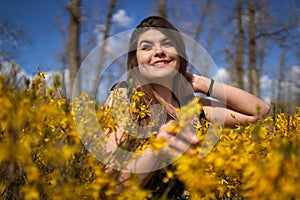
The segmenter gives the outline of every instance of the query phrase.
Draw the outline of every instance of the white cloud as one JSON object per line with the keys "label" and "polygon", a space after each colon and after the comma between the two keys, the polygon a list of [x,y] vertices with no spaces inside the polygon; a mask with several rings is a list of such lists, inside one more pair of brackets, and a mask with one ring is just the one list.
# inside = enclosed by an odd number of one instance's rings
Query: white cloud
{"label": "white cloud", "polygon": [[267,75],[263,75],[260,80],[261,93],[264,100],[268,102],[275,101],[283,101],[291,103],[293,105],[298,103],[299,102],[294,102],[295,97],[300,94],[300,66],[293,66],[288,74],[285,81],[283,81],[279,83],[277,79],[273,79]]}
{"label": "white cloud", "polygon": [[[9,77],[11,78],[9,83],[13,84],[15,80],[19,87],[23,87],[24,83],[23,78],[25,77],[30,80],[31,84],[34,78],[35,78],[36,74],[32,75],[27,74],[19,64],[15,64],[14,62],[1,62],[2,65],[0,69],[0,74],[5,74]],[[69,69],[65,69],[64,71],[46,71],[48,72],[43,71],[41,72],[45,72],[45,75],[46,87],[52,87],[54,86],[53,79],[55,76],[59,78],[60,84],[64,81],[66,89],[67,97],[69,97],[70,92],[69,90],[70,86]],[[63,80],[63,76],[64,74],[64,78]],[[13,76],[17,75],[16,76],[16,77]],[[61,86],[60,89],[62,89]]]}
{"label": "white cloud", "polygon": [[259,83],[260,81],[260,87],[262,99],[266,102],[270,104],[273,98],[274,98],[273,94],[274,96],[273,90],[274,84],[274,80],[273,80],[267,75],[262,75],[264,76],[260,77]]}
{"label": "white cloud", "polygon": [[[13,62],[9,62],[8,61],[4,62],[1,62],[0,73],[1,74],[5,74],[11,77],[14,76],[15,73],[16,77],[15,77],[17,81],[23,78],[24,77],[31,79],[32,79],[32,76],[28,74],[23,70],[19,64]],[[22,84],[23,82],[22,80],[18,83]]]}
{"label": "white cloud", "polygon": [[219,68],[212,78],[217,81],[218,81],[218,82],[229,83],[229,79],[230,80],[228,71],[224,68]]}
{"label": "white cloud", "polygon": [[122,27],[126,27],[130,25],[132,21],[132,18],[131,18],[127,15],[125,10],[121,9],[117,11],[118,12],[114,14],[113,17],[113,22],[115,22],[118,26]]}
{"label": "white cloud", "polygon": [[291,69],[290,75],[292,80],[297,81],[299,82],[300,72],[300,66],[293,66]]}
{"label": "white cloud", "polygon": [[293,66],[291,69],[290,74],[290,78],[292,85],[292,92],[295,93],[300,94],[300,66]]}
{"label": "white cloud", "polygon": [[60,84],[60,89],[62,89],[62,86],[61,88],[63,81],[64,81],[66,92],[66,96],[69,97],[70,95],[70,82],[69,69],[66,69],[62,71],[50,71],[46,72],[45,77],[46,83],[48,88],[49,87],[53,87],[54,85],[54,79],[55,77],[58,78],[61,85]]}
{"label": "white cloud", "polygon": [[272,86],[273,82],[271,78],[267,75],[263,75],[260,79],[260,87],[262,90],[266,89],[270,89]]}

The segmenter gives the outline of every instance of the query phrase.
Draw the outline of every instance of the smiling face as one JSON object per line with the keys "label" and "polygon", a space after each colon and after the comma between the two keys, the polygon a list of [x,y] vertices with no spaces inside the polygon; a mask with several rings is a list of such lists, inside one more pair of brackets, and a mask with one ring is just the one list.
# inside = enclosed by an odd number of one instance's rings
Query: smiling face
{"label": "smiling face", "polygon": [[165,81],[170,81],[178,72],[180,65],[180,59],[177,51],[175,47],[173,42],[165,35],[161,32],[155,29],[150,29],[140,35],[137,44],[137,49],[136,54],[139,70],[142,76],[150,80],[161,81],[162,79]]}

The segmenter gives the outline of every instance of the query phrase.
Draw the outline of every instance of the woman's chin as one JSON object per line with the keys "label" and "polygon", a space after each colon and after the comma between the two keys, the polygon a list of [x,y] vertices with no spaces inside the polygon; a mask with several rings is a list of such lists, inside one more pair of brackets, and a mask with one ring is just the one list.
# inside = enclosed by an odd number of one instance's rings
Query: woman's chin
{"label": "woman's chin", "polygon": [[153,67],[151,69],[147,70],[144,69],[140,70],[142,76],[147,79],[153,81],[165,82],[167,83],[173,79],[175,75],[179,73],[178,71],[171,67],[161,67],[157,68]]}

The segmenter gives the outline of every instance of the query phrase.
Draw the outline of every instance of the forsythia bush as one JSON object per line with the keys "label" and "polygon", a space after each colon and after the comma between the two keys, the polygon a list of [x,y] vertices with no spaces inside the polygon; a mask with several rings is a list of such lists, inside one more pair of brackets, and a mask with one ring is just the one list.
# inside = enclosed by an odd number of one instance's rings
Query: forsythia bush
{"label": "forsythia bush", "polygon": [[[44,73],[39,72],[31,84],[27,80],[23,89],[17,88],[13,85],[6,84],[9,77],[1,75],[0,82],[0,190],[2,199],[73,199],[151,199],[151,193],[138,187],[134,178],[125,185],[121,193],[118,193],[115,179],[104,171],[104,165],[88,152],[78,135],[73,117],[72,106],[66,99],[61,97],[58,89],[45,87]],[[168,178],[178,177],[185,185],[190,199],[300,199],[300,109],[293,115],[281,113],[262,119],[256,123],[240,125],[234,129],[222,128],[218,137],[218,141],[206,156],[188,155],[183,155],[174,164],[176,170],[168,172]],[[98,108],[97,113],[100,124],[113,128],[114,122],[103,108]],[[198,134],[200,138],[205,136],[207,127],[198,127]],[[167,182],[167,179],[157,181]]]}

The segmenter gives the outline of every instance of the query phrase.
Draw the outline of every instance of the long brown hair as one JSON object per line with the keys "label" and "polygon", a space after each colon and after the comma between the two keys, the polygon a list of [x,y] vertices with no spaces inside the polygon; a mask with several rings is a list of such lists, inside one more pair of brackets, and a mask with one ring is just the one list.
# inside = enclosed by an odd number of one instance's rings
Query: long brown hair
{"label": "long brown hair", "polygon": [[[137,50],[137,43],[140,35],[148,30],[152,29],[156,29],[164,34],[169,37],[169,39],[173,42],[176,49],[180,58],[179,77],[177,74],[174,78],[172,91],[176,94],[183,94],[183,83],[182,78],[187,79],[187,68],[188,64],[185,46],[184,42],[182,38],[178,29],[171,23],[166,19],[162,17],[158,16],[151,16],[144,19],[135,29],[132,34],[130,39],[129,50],[127,56],[127,66],[128,72],[138,66],[137,58],[136,54]],[[157,97],[158,95],[152,88],[151,84],[142,85],[141,74],[135,74],[135,76],[129,78],[132,78],[133,83],[135,87],[138,87],[138,90],[144,92],[146,96],[142,97],[142,101],[146,104],[150,104],[160,103]],[[173,111],[166,109],[168,114],[172,113]],[[178,101],[178,95],[174,96]]]}

